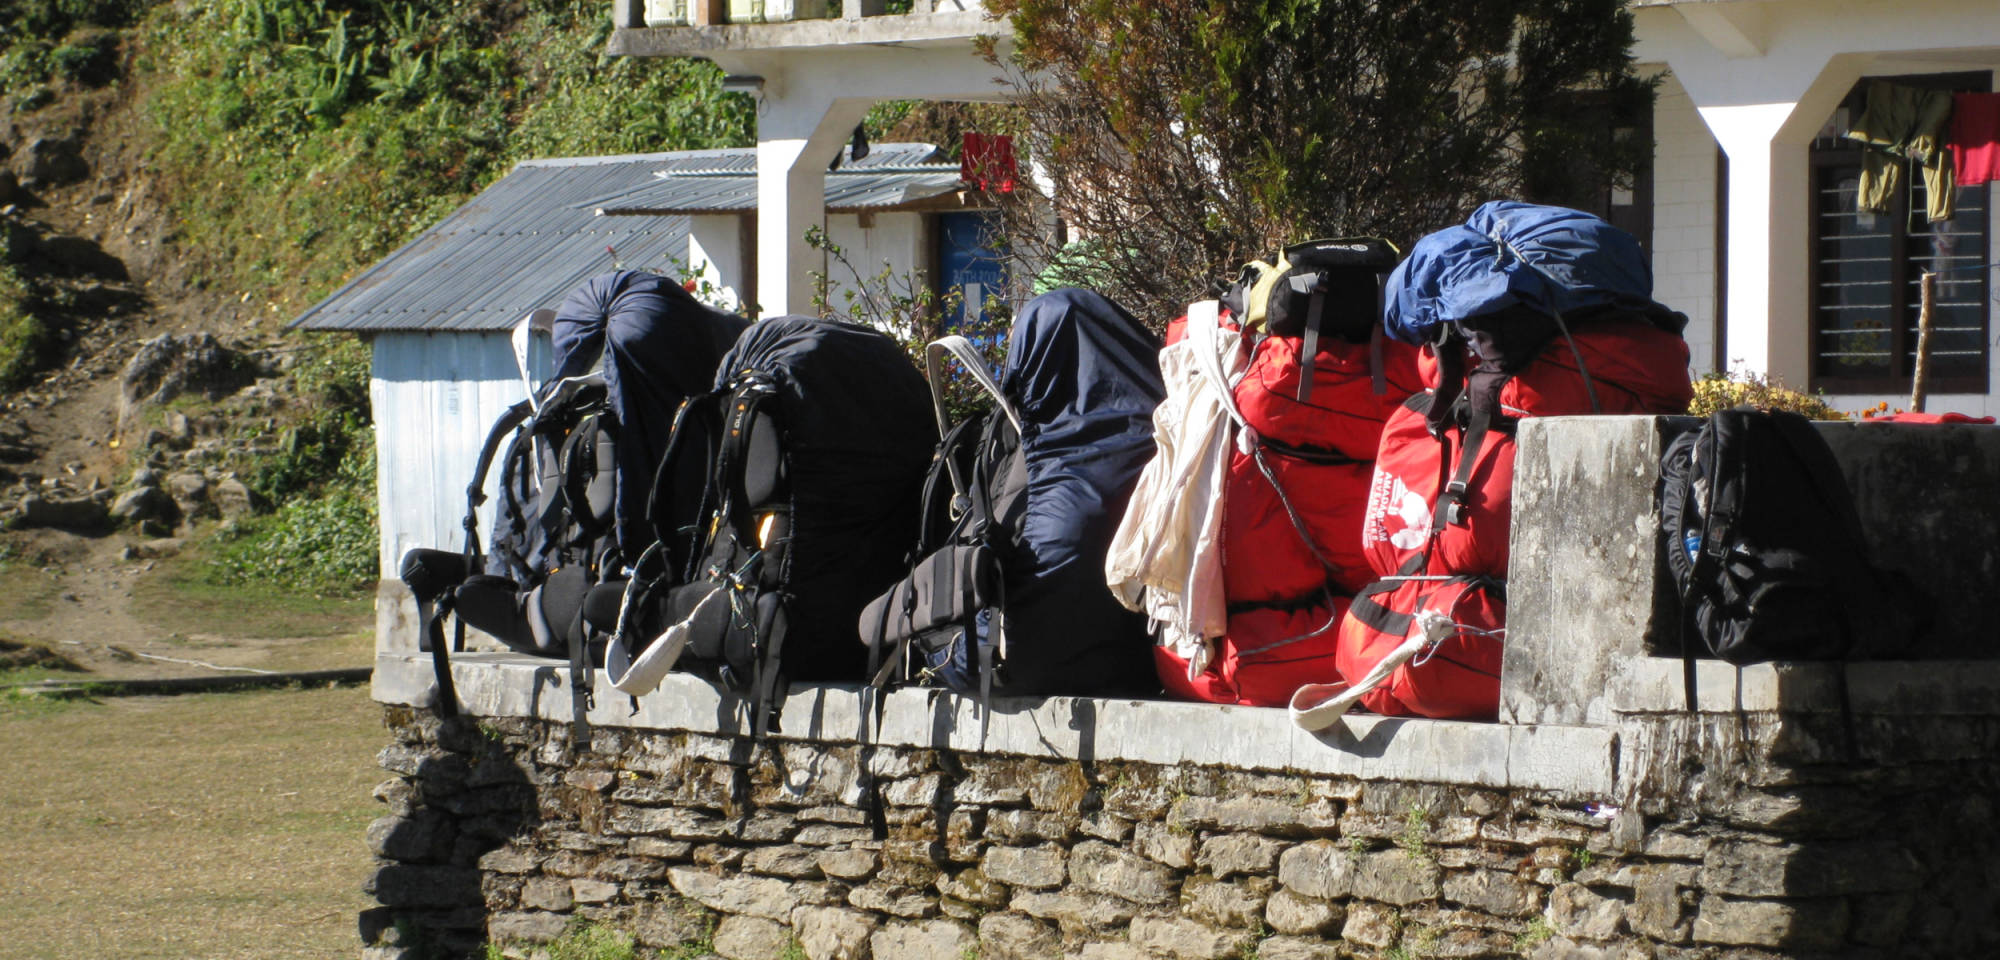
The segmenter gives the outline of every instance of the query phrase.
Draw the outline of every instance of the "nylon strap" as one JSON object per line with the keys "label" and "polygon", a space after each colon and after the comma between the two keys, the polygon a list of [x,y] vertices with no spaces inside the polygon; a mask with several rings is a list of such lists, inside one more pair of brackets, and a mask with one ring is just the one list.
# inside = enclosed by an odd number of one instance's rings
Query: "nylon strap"
{"label": "nylon strap", "polygon": [[1296,397],[1300,403],[1307,403],[1311,395],[1327,288],[1322,274],[1311,291],[1302,345],[1300,363],[1301,374]]}

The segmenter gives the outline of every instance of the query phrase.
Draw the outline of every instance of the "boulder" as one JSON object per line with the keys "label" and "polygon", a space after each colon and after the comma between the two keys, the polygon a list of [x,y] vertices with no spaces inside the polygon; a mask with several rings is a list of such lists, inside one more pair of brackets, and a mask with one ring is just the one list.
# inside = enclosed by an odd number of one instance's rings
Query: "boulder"
{"label": "boulder", "polygon": [[36,137],[28,142],[12,159],[13,170],[18,174],[20,185],[36,189],[46,186],[75,182],[89,175],[89,167],[80,154],[80,143],[73,138]]}
{"label": "boulder", "polygon": [[155,485],[131,488],[116,497],[110,508],[110,515],[122,524],[139,525],[152,521],[170,528],[181,513],[173,497]]}
{"label": "boulder", "polygon": [[225,347],[211,334],[203,332],[183,336],[163,335],[143,344],[127,364],[121,376],[123,415],[128,416],[135,408],[148,403],[164,403],[184,393],[199,393],[212,400],[227,396],[250,382],[253,373],[236,352]]}

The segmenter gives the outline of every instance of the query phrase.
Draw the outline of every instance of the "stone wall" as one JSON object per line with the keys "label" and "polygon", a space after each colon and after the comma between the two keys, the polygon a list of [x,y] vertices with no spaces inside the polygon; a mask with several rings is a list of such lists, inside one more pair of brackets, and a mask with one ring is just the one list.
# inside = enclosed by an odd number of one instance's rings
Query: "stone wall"
{"label": "stone wall", "polygon": [[[2000,844],[1991,807],[2000,776],[1991,755],[1900,765],[1873,759],[1921,732],[1876,718],[1862,722],[1865,763],[1827,762],[1839,729],[1789,730],[1778,716],[1708,721],[1707,730],[1655,729],[1651,740],[1695,738],[1743,759],[1749,783],[1677,806],[1663,801],[1630,807],[1546,792],[1109,760],[1086,762],[956,751],[601,728],[578,746],[566,724],[528,717],[440,721],[426,711],[389,707],[396,742],[383,751],[385,814],[368,832],[380,862],[368,889],[384,906],[363,917],[364,938],[403,921],[367,958],[418,957],[420,943],[461,955],[489,940],[522,957],[584,919],[627,932],[654,950],[698,943],[726,958],[1101,958],[1568,957],[1985,956],[2000,950]],[[1991,744],[1990,720],[1963,732]]]}
{"label": "stone wall", "polygon": [[[804,687],[787,696],[782,732],[751,738],[743,702],[683,675],[634,702],[598,683],[586,731],[572,727],[567,671],[549,660],[482,652],[453,660],[464,717],[438,719],[427,656],[385,645],[373,685],[393,735],[368,840],[378,859],[367,890],[382,905],[361,916],[364,960],[473,955],[486,944],[529,958],[585,921],[632,935],[653,956],[741,960],[1088,957],[1103,960],[1480,957],[1730,960],[2000,956],[2000,668],[1985,630],[1921,652],[1967,659],[1843,664],[1700,665],[1697,710],[1685,710],[1679,658],[1653,656],[1657,588],[1650,509],[1661,425],[1641,417],[1533,420],[1520,433],[1512,615],[1498,724],[1351,717],[1319,736],[1297,731],[1281,711],[1128,700],[977,701],[913,688],[869,699],[851,687]],[[1993,527],[1996,502],[1952,493],[1922,509],[1863,509],[1953,553],[1943,575],[1973,583],[1997,546],[1949,546],[1958,531]],[[1923,462],[1989,463],[2000,434],[1918,433]],[[1856,474],[1863,497],[1918,482],[1898,471]],[[1942,620],[1975,629],[1991,593],[1975,591]],[[1836,447],[1878,450],[1889,427],[1859,427]]]}

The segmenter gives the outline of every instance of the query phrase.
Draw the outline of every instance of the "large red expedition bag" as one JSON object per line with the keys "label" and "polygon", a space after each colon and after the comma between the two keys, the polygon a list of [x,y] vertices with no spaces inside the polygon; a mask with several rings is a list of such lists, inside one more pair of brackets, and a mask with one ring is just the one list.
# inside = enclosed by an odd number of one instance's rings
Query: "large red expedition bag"
{"label": "large red expedition bag", "polygon": [[[1581,352],[1602,414],[1685,413],[1694,393],[1687,372],[1688,351],[1683,339],[1640,318],[1602,321],[1574,331],[1575,351],[1565,337],[1554,338],[1538,357],[1500,388],[1501,410],[1515,418],[1592,413],[1575,356]],[[1371,481],[1361,548],[1378,576],[1394,575],[1423,550],[1436,500],[1444,445],[1430,435],[1425,420],[1429,397],[1419,394],[1394,414],[1385,428]],[[1512,433],[1492,429],[1485,437],[1468,478],[1462,521],[1443,528],[1425,573],[1507,576],[1514,447]],[[1457,470],[1462,454],[1462,431],[1447,429],[1451,463],[1443,465],[1446,477]],[[1428,388],[1438,383],[1435,359],[1425,351],[1418,369]]]}
{"label": "large red expedition bag", "polygon": [[1396,647],[1425,630],[1426,619],[1418,615],[1426,610],[1447,618],[1452,626],[1435,645],[1395,669],[1386,681],[1361,697],[1360,705],[1383,715],[1413,715],[1437,718],[1489,720],[1497,716],[1505,618],[1504,597],[1486,578],[1458,578],[1444,581],[1420,580],[1387,581],[1355,599],[1341,622],[1334,660],[1341,677],[1351,684],[1359,681]]}
{"label": "large red expedition bag", "polygon": [[1190,681],[1186,662],[1164,646],[1155,646],[1156,670],[1169,697],[1218,703],[1254,706],[1283,706],[1301,684],[1333,682],[1339,676],[1334,658],[1339,626],[1349,605],[1346,597],[1335,597],[1331,609],[1323,602],[1294,609],[1263,607],[1233,612],[1228,618],[1228,635],[1218,641],[1219,648],[1207,669]]}

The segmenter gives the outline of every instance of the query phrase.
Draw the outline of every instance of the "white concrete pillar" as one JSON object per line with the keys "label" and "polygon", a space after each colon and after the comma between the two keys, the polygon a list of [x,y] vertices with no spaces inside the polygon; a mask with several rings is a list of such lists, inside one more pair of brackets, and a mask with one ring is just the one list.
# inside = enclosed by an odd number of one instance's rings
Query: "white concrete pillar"
{"label": "white concrete pillar", "polygon": [[809,90],[787,97],[783,86],[768,86],[759,110],[757,258],[758,276],[756,299],[763,316],[813,313],[813,273],[826,273],[825,257],[806,242],[807,228],[824,225],[824,179],[827,166],[874,101],[868,98],[827,98]]}
{"label": "white concrete pillar", "polygon": [[1811,140],[1860,75],[1864,57],[1845,55],[1756,59],[1755,82],[1726,75],[1744,73],[1745,60],[1732,60],[1727,71],[1703,64],[1671,65],[1695,99],[1699,113],[1728,157],[1726,360],[1803,388],[1810,374],[1811,215],[1809,147]]}

